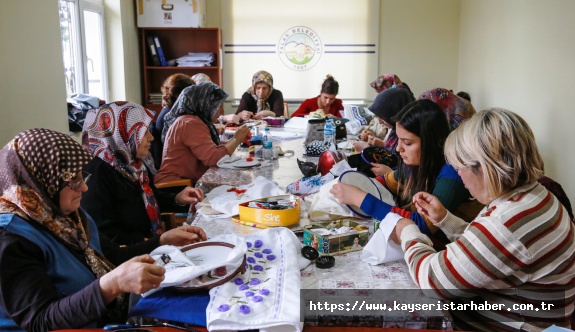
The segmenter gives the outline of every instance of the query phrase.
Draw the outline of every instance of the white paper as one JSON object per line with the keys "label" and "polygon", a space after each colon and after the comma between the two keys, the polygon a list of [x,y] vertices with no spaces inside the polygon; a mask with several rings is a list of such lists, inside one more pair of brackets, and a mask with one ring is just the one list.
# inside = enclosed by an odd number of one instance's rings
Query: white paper
{"label": "white paper", "polygon": [[361,256],[361,260],[371,265],[376,265],[388,262],[402,260],[404,256],[401,246],[397,244],[390,239],[390,236],[399,220],[404,218],[395,213],[388,213],[384,219],[380,223],[380,227],[365,246],[362,251]]}

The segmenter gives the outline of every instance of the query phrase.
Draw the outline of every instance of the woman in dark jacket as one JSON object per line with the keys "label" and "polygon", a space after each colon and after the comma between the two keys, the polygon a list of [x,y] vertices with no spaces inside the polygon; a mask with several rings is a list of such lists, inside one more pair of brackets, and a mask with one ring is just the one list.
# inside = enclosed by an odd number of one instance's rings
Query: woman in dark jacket
{"label": "woman in dark jacket", "polygon": [[252,79],[252,85],[242,96],[236,114],[240,116],[241,120],[257,119],[261,119],[267,116],[278,117],[282,116],[284,112],[284,103],[283,94],[278,90],[273,88],[273,78],[271,74],[263,70],[255,73]]}
{"label": "woman in dark jacket", "polygon": [[153,137],[148,129],[153,119],[153,113],[137,104],[125,102],[115,102],[89,112],[86,117],[82,139],[84,148],[96,157],[84,169],[92,175],[88,183],[90,190],[82,198],[81,205],[93,218],[101,231],[118,244],[127,245],[137,243],[154,236],[162,234],[164,228],[160,219],[161,208],[167,211],[188,211],[188,204],[194,204],[203,199],[202,189],[187,187],[178,193],[158,191],[154,185],[153,175],[149,171],[144,159],[148,154]]}

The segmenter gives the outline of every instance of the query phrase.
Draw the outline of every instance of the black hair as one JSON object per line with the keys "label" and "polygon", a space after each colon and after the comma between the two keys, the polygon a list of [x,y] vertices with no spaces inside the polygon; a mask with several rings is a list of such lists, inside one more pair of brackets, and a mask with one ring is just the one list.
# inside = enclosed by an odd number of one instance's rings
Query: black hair
{"label": "black hair", "polygon": [[456,95],[471,102],[471,98],[469,94],[470,93],[468,93],[464,91],[459,91]]}
{"label": "black hair", "polygon": [[322,85],[320,93],[324,93],[328,94],[337,95],[338,93],[339,88],[339,84],[334,78],[334,77],[328,74],[325,79]]}
{"label": "black hair", "polygon": [[400,165],[398,169],[400,184],[405,181],[405,186],[398,197],[399,201],[399,206],[407,204],[411,202],[411,198],[418,192],[423,191],[430,193],[434,190],[435,181],[441,169],[445,163],[444,151],[443,150],[446,139],[450,132],[450,126],[444,113],[436,103],[428,99],[421,99],[412,102],[405,106],[397,115],[395,119],[398,124],[421,139],[421,145],[420,164],[417,166],[411,166],[404,164],[400,159]]}

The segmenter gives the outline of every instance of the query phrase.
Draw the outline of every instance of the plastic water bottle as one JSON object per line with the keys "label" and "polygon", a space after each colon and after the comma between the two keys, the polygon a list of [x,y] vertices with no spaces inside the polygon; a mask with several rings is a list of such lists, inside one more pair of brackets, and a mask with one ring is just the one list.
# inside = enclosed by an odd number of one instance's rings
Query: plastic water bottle
{"label": "plastic water bottle", "polygon": [[268,139],[270,139],[270,132],[268,127],[266,127],[264,131],[264,133],[262,137],[262,156],[264,160],[271,160],[273,157],[273,149],[272,151],[273,146],[272,142]]}
{"label": "plastic water bottle", "polygon": [[324,128],[324,143],[328,149],[331,149],[335,147],[335,129],[336,131],[335,125],[333,121],[333,119],[327,119]]}

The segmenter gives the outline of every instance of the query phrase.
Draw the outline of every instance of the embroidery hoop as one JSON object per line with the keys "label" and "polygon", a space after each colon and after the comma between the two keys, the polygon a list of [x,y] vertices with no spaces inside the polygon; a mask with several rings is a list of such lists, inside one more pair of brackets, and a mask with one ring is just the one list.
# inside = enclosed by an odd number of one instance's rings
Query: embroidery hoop
{"label": "embroidery hoop", "polygon": [[[224,253],[230,251],[236,247],[232,244],[224,242],[200,242],[185,247],[180,250],[191,259],[190,256],[196,254],[207,259],[211,259],[213,263],[213,259],[219,259],[224,263],[228,255]],[[215,287],[227,282],[240,273],[245,273],[246,269],[246,255],[244,254],[242,262],[235,271],[229,272],[224,276],[219,278],[216,278],[211,282],[196,286],[175,286],[173,288],[179,291],[190,292],[208,289]],[[204,277],[213,278],[209,275],[211,271],[199,277],[200,278]]]}
{"label": "embroidery hoop", "polygon": [[[378,187],[374,182],[374,181],[364,174],[360,172],[353,170],[348,170],[340,175],[339,180],[343,183],[353,185],[370,194],[371,194],[380,200],[382,200],[381,192]],[[363,218],[372,218],[365,214],[359,207],[352,205],[345,204],[354,214]]]}

